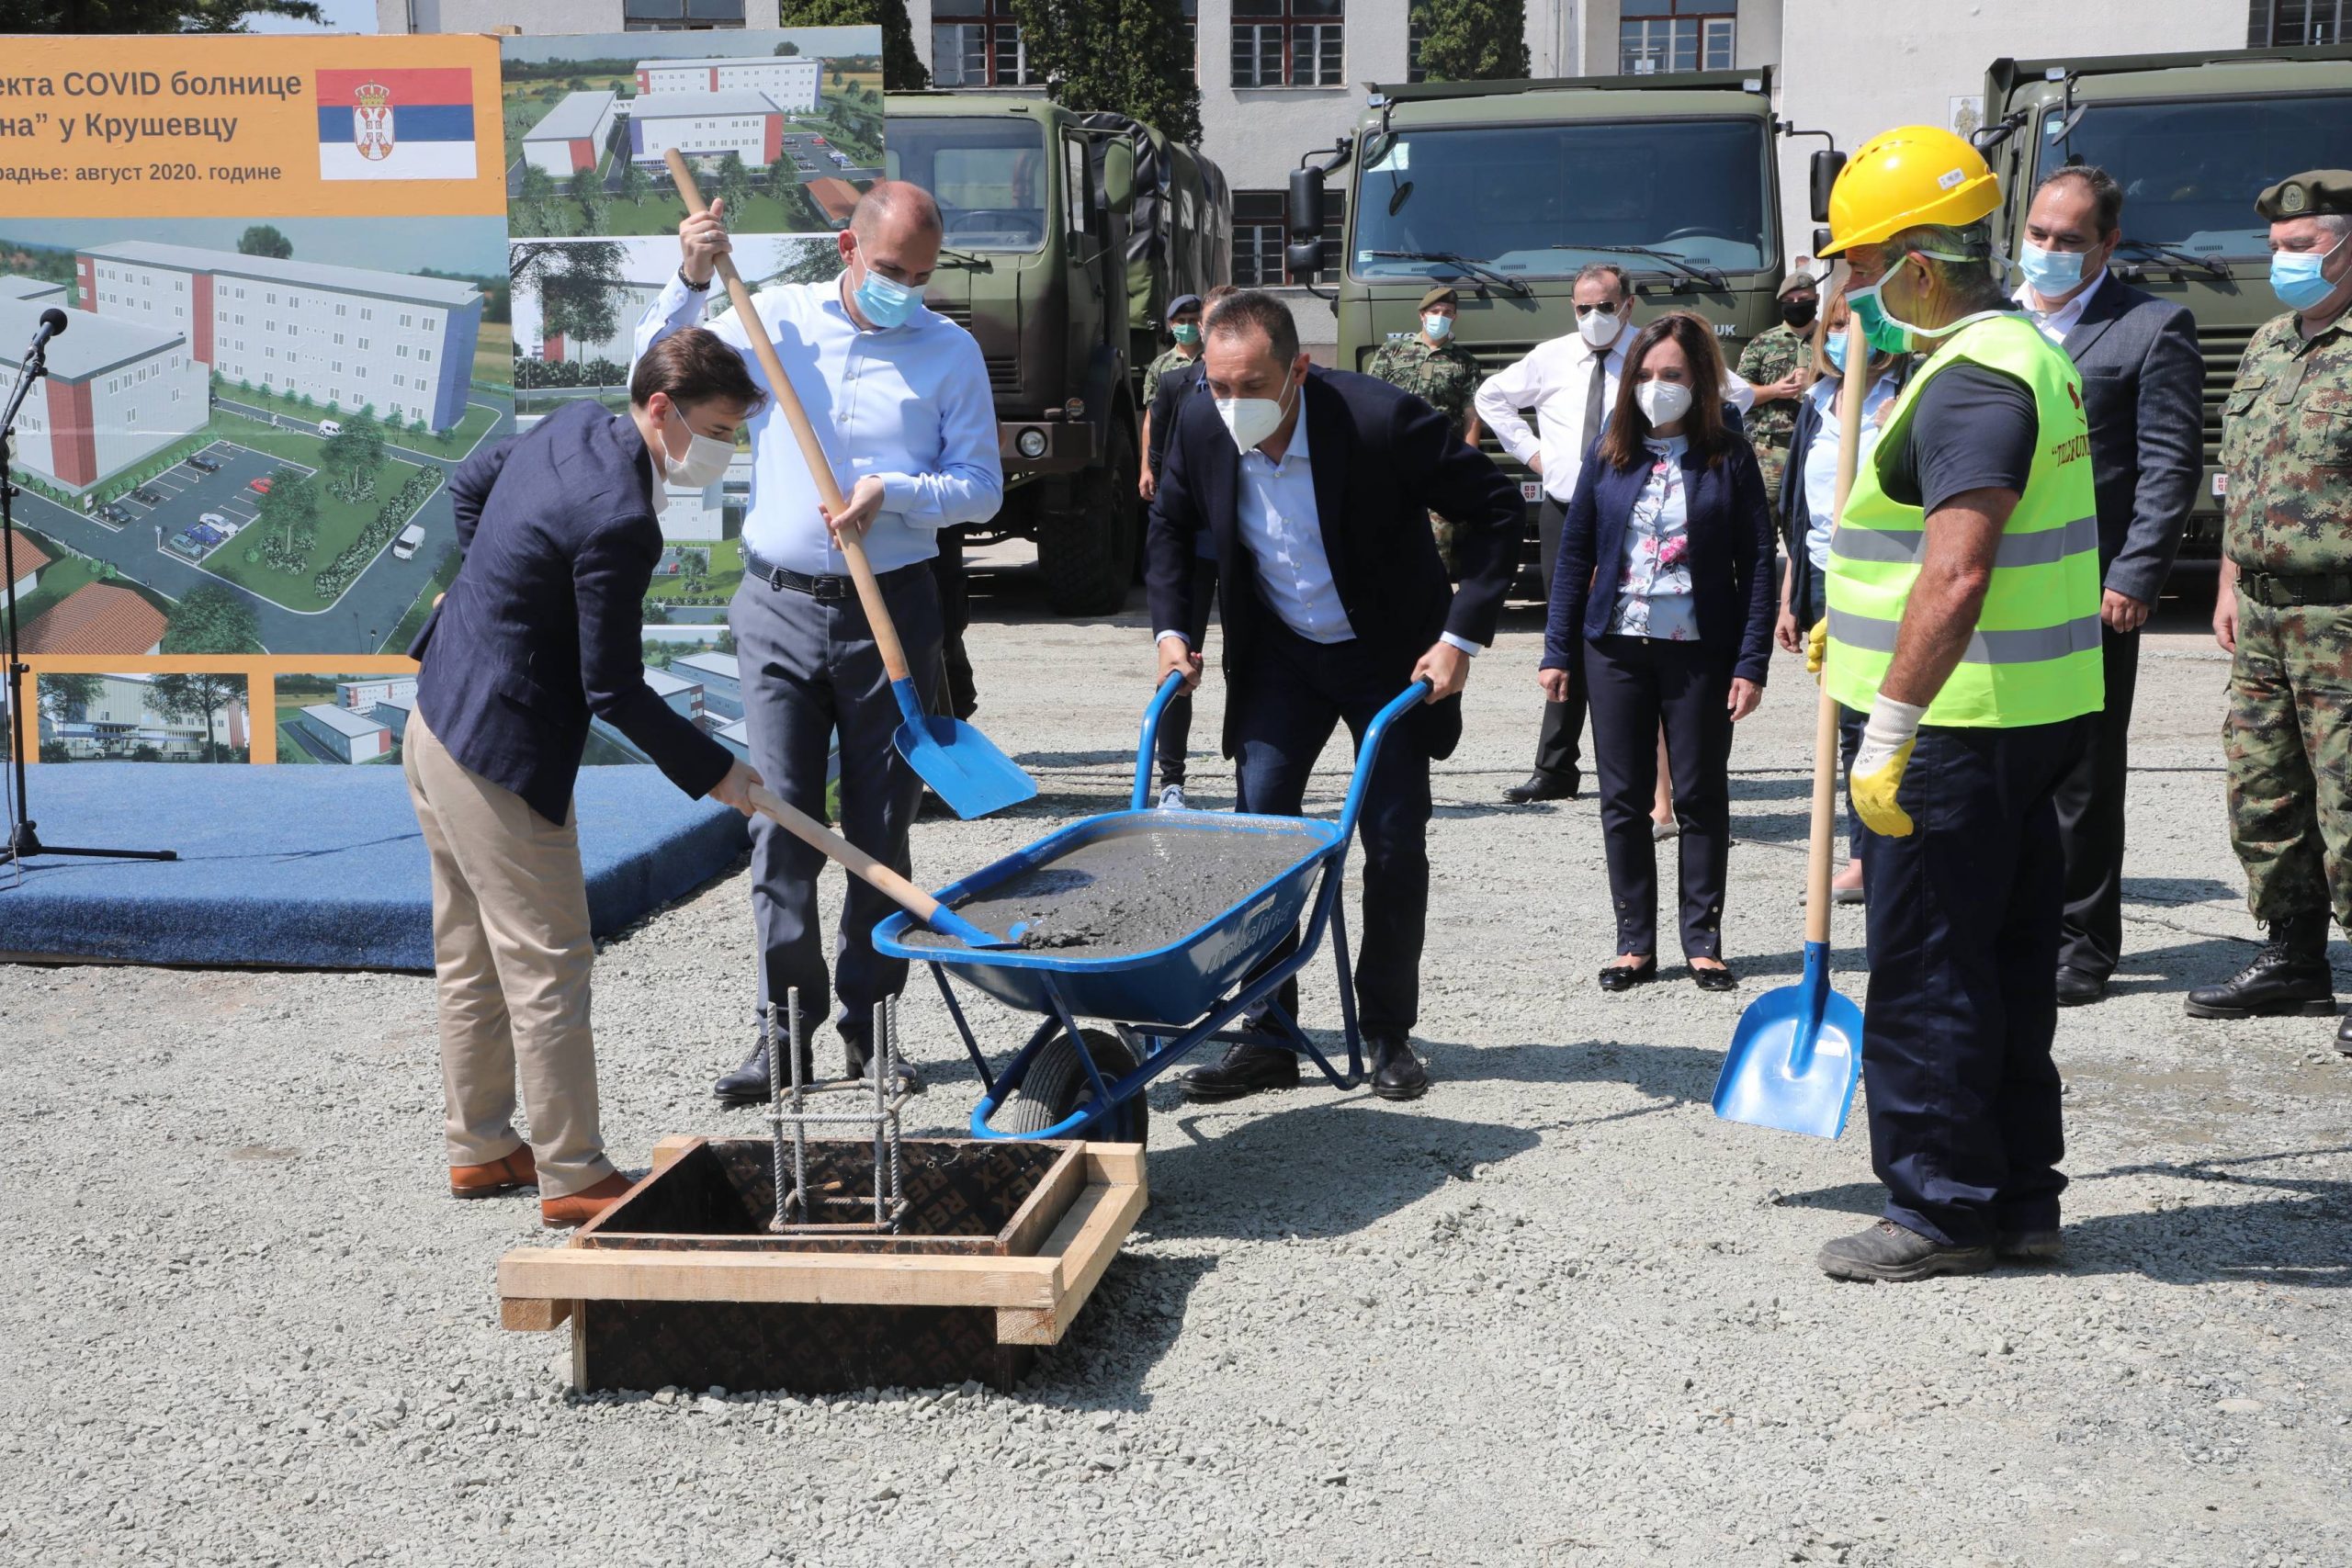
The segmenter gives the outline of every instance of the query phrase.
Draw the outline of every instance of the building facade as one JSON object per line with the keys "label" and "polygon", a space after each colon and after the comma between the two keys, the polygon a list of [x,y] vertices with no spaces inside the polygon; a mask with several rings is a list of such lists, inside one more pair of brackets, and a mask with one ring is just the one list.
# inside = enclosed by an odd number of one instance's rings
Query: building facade
{"label": "building facade", "polygon": [[646,95],[745,90],[762,94],[778,108],[788,113],[813,111],[818,107],[824,62],[814,56],[791,56],[645,60],[636,63],[637,93]]}
{"label": "building facade", "polygon": [[100,674],[96,693],[87,701],[68,705],[59,723],[43,736],[62,742],[74,761],[130,758],[144,748],[164,761],[201,761],[207,758],[206,736],[220,748],[242,749],[247,745],[244,703],[234,700],[211,715],[209,728],[205,716],[167,716],[156,707],[150,677],[124,674]]}
{"label": "building facade", "polygon": [[366,715],[383,703],[413,704],[418,682],[416,676],[390,675],[351,679],[336,682],[336,704],[349,711]]}
{"label": "building facade", "polygon": [[[191,354],[185,325],[77,318],[46,347],[46,381],[28,394],[14,437],[13,456],[18,467],[66,491],[79,493],[204,426],[209,416],[206,373]],[[0,276],[0,384],[12,383],[43,311],[70,304],[65,287],[35,279]]]}
{"label": "building facade", "polygon": [[393,734],[387,725],[370,717],[331,704],[316,704],[300,708],[296,722],[303,731],[340,761],[355,764],[368,761],[391,752]]}
{"label": "building facade", "polygon": [[673,660],[669,670],[678,677],[700,683],[704,711],[722,722],[743,718],[738,657],[733,654],[705,650]]}
{"label": "building facade", "polygon": [[78,254],[81,309],[96,316],[187,334],[191,357],[213,373],[282,396],[306,395],[320,404],[352,410],[373,406],[379,415],[447,430],[463,418],[484,298],[470,283],[387,271],[265,258],[141,240],[92,246]]}
{"label": "building facade", "polygon": [[597,168],[612,140],[619,99],[610,92],[574,91],[563,97],[523,138],[522,147],[524,161],[561,181],[581,170]]}
{"label": "building facade", "polygon": [[785,116],[763,93],[741,90],[645,94],[624,103],[628,120],[628,156],[639,164],[659,164],[673,147],[689,157],[717,158],[734,152],[747,165],[764,166],[781,154]]}

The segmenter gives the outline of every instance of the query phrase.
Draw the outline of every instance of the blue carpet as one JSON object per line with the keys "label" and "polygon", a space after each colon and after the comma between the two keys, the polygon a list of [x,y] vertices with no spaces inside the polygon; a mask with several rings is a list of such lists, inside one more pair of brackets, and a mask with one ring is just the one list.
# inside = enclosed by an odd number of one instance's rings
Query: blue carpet
{"label": "blue carpet", "polygon": [[[429,862],[399,768],[92,762],[32,766],[28,794],[40,836],[57,843],[177,850],[172,863],[34,858],[17,887],[0,866],[0,952],[164,964],[431,970]],[[685,796],[650,765],[583,768],[575,800],[594,933],[602,938],[729,868],[748,844],[747,822],[737,813]]]}

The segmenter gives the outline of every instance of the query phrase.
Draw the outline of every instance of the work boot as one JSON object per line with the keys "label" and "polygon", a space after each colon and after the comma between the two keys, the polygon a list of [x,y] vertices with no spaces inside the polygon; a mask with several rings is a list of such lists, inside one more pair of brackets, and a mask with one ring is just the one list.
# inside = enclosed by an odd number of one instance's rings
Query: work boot
{"label": "work boot", "polygon": [[1372,1090],[1377,1098],[1393,1100],[1415,1100],[1426,1093],[1430,1084],[1429,1074],[1403,1032],[1366,1033],[1365,1039],[1369,1055],[1368,1070]]}
{"label": "work boot", "polygon": [[[723,1104],[731,1107],[766,1103],[771,1097],[768,1043],[763,1037],[741,1066],[719,1077],[714,1085],[714,1094]],[[814,1082],[813,1055],[809,1043],[804,1039],[798,1047],[803,1085]],[[785,1088],[789,1089],[789,1075],[785,1078]]]}
{"label": "work boot", "polygon": [[1521,784],[1507,787],[1501,794],[1507,803],[1517,805],[1577,798],[1580,792],[1580,773],[1572,771],[1564,774],[1535,773]]}
{"label": "work boot", "polygon": [[1181,1081],[1187,1098],[1198,1101],[1218,1101],[1240,1098],[1261,1090],[1295,1089],[1299,1083],[1298,1057],[1290,1050],[1246,1043],[1231,1043],[1219,1064],[1189,1071]]}
{"label": "work boot", "polygon": [[1883,1218],[1867,1230],[1827,1243],[1817,1255],[1817,1265],[1832,1278],[1867,1282],[1917,1280],[1945,1274],[1972,1274],[1989,1270],[1996,1261],[1993,1246],[1950,1247]]}
{"label": "work boot", "polygon": [[2004,1230],[1997,1233],[1995,1250],[2001,1259],[2009,1261],[2047,1262],[2059,1260],[2063,1254],[2063,1234],[2057,1227],[2041,1229]]}
{"label": "work boot", "polygon": [[2288,917],[2270,922],[2268,941],[2244,970],[2224,983],[2191,990],[2185,1002],[2187,1015],[2199,1018],[2240,1019],[2256,1016],[2330,1016],[2335,1011],[2331,973],[2326,958],[2327,918],[2324,915]]}
{"label": "work boot", "polygon": [[[851,1080],[864,1081],[868,1077],[872,1056],[870,1039],[863,1034],[844,1034],[845,1077]],[[896,1092],[917,1094],[923,1092],[924,1085],[914,1068],[901,1055],[899,1058]]]}

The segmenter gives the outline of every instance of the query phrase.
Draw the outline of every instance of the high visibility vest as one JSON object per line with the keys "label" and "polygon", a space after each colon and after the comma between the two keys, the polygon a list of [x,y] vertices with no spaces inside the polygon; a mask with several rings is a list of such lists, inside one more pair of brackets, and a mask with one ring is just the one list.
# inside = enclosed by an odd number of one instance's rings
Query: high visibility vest
{"label": "high visibility vest", "polygon": [[1871,459],[1860,467],[1847,509],[1833,531],[1826,573],[1828,642],[1825,678],[1829,693],[1844,705],[1868,712],[1890,665],[1899,624],[1920,569],[1926,536],[1924,510],[1889,498],[1877,469],[1900,449],[1904,430],[1927,386],[1946,367],[1967,361],[2008,374],[2032,390],[2040,429],[2028,483],[2003,531],[1981,615],[1959,665],[1926,710],[1924,724],[1962,728],[2016,728],[2056,722],[2100,710],[2104,702],[2096,497],[2079,376],[2069,359],[2023,315],[2004,313],[1961,330],[1920,368],[1894,404]]}

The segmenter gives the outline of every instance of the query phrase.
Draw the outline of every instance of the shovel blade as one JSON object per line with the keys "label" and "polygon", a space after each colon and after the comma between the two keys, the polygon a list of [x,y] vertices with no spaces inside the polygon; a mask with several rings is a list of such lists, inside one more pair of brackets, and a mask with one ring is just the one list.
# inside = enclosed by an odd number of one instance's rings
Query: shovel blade
{"label": "shovel blade", "polygon": [[962,819],[973,819],[1034,798],[1039,791],[1035,782],[977,728],[952,718],[925,713],[911,680],[892,682],[903,720],[894,738],[896,748],[936,795]]}
{"label": "shovel blade", "polygon": [[1863,1021],[1860,1008],[1827,986],[1826,953],[1808,942],[1804,980],[1763,994],[1744,1011],[1720,1074],[1712,1104],[1721,1119],[1831,1139],[1841,1134],[1860,1077]]}

